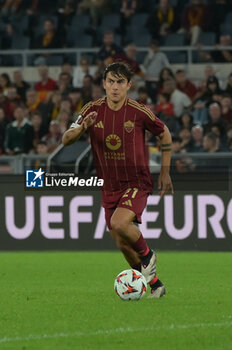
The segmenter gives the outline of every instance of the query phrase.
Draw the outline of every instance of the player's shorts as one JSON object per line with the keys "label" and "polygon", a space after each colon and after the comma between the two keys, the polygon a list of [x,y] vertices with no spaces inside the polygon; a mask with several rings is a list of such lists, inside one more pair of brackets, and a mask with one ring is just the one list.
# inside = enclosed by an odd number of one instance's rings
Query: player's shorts
{"label": "player's shorts", "polygon": [[125,208],[130,210],[135,213],[135,222],[141,223],[141,218],[143,211],[146,206],[147,202],[147,198],[150,192],[139,190],[136,188],[130,188],[122,191],[108,192],[106,196],[106,194],[102,193],[102,205],[105,210],[105,217],[106,223],[109,229],[111,229],[110,221],[112,216],[114,212],[117,208]]}

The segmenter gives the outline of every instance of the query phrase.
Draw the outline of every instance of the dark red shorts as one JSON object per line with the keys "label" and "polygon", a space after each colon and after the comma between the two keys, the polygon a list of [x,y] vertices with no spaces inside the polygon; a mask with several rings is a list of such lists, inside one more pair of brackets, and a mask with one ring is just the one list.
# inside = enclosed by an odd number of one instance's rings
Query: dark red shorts
{"label": "dark red shorts", "polygon": [[141,223],[141,216],[143,211],[146,206],[149,193],[135,188],[130,189],[117,191],[114,192],[102,193],[102,205],[105,210],[105,217],[106,223],[109,229],[111,229],[110,221],[112,216],[114,212],[117,208],[126,208],[134,212],[136,216],[135,222]]}

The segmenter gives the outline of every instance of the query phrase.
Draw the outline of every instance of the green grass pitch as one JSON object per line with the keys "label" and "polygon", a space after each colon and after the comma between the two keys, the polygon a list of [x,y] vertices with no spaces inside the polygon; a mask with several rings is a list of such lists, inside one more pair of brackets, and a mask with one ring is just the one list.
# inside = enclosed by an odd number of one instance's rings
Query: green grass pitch
{"label": "green grass pitch", "polygon": [[0,350],[7,350],[96,350],[146,349],[169,350],[232,350],[232,253],[159,252],[158,273],[167,287],[167,294],[164,298],[149,300],[146,296],[139,302],[124,302],[119,299],[113,289],[114,277],[128,266],[119,252],[47,252],[45,253],[0,253]]}

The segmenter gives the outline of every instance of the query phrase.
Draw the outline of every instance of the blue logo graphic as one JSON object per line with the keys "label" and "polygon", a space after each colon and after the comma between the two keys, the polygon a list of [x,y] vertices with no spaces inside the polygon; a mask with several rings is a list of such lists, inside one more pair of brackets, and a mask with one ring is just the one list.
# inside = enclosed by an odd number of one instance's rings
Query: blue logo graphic
{"label": "blue logo graphic", "polygon": [[43,172],[41,168],[38,170],[27,170],[26,173],[26,187],[36,188],[43,187],[44,185],[44,170]]}

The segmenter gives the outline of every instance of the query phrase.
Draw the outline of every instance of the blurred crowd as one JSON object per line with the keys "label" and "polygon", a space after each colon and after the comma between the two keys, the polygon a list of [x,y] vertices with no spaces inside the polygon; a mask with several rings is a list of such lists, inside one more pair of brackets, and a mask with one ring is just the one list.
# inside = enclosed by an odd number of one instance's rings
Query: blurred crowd
{"label": "blurred crowd", "polygon": [[[100,47],[93,64],[88,55],[81,57],[80,66],[75,66],[67,62],[62,64],[60,73],[55,80],[50,77],[49,68],[46,64],[46,57],[40,55],[36,58],[40,80],[33,83],[25,81],[22,71],[16,68],[11,78],[6,72],[0,75],[0,154],[14,155],[22,153],[49,154],[60,144],[63,132],[68,128],[77,114],[86,103],[103,97],[102,74],[108,64],[118,60],[126,62],[134,73],[129,97],[148,106],[169,128],[173,137],[173,153],[196,152],[232,152],[232,73],[223,81],[210,64],[206,64],[202,80],[196,84],[184,69],[174,71],[167,56],[160,48],[161,37],[177,31],[184,33],[192,45],[197,44],[197,38],[204,26],[215,26],[219,45],[226,46],[230,44],[230,37],[219,33],[219,28],[227,12],[232,10],[230,1],[225,0],[204,2],[199,0],[173,2],[165,0],[144,2],[135,0],[127,1],[88,0],[76,1],[19,1],[8,0],[0,2],[0,14],[2,22],[6,24],[0,30],[7,30],[6,38],[14,28],[10,20],[25,13],[30,17],[30,29],[26,34],[34,36],[37,14],[46,12],[56,16],[57,23],[47,18],[44,22],[44,33],[34,41],[34,46],[59,47],[65,45],[65,31],[68,24],[76,13],[88,13],[91,18],[91,33],[94,33],[101,20],[102,14],[110,12],[115,4],[121,14],[120,30],[122,37],[135,12],[147,11],[150,5],[150,13],[146,24],[152,34],[150,45],[140,65],[136,44],[131,42],[121,46],[115,39],[116,33],[109,29],[101,35]],[[232,62],[232,53],[228,50],[219,51],[203,52],[199,46],[199,53],[206,62]],[[159,147],[155,138],[147,133],[147,141],[158,153]],[[9,38],[5,40],[2,35],[2,45],[9,45]]]}

